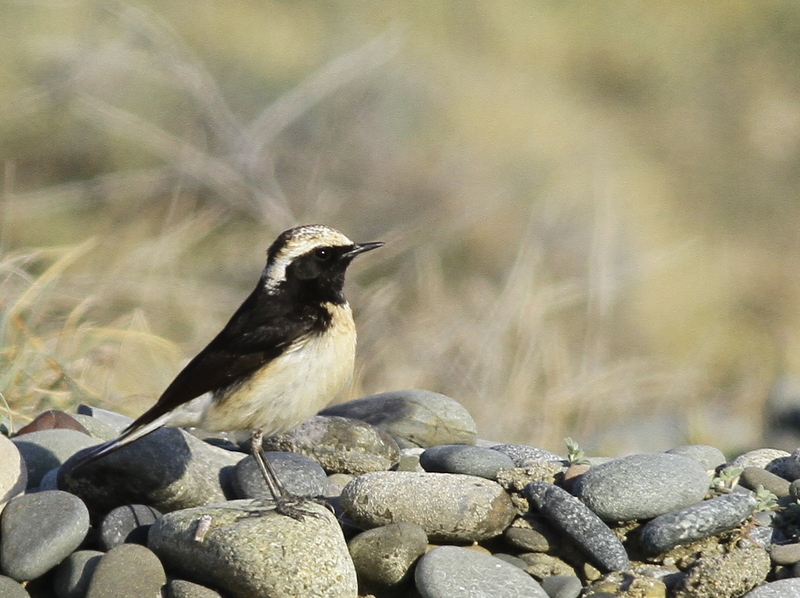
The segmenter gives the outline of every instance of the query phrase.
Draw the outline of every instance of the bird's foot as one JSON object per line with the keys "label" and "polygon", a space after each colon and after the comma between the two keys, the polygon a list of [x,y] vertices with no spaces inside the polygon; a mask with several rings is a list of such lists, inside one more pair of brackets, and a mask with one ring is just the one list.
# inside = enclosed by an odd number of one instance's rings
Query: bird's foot
{"label": "bird's foot", "polygon": [[287,494],[281,496],[276,499],[265,499],[263,502],[268,509],[254,515],[262,515],[273,511],[301,522],[305,516],[309,516],[322,519],[323,515],[317,511],[312,510],[302,507],[307,503],[315,503],[324,506],[333,512],[332,508],[326,500],[322,497],[309,497]]}

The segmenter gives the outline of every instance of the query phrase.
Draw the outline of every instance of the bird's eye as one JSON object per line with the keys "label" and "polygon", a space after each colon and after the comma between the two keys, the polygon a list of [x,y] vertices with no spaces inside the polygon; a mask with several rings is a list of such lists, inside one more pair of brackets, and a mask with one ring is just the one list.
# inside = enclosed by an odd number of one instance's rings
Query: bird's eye
{"label": "bird's eye", "polygon": [[330,259],[332,255],[332,251],[328,248],[319,248],[315,250],[314,254],[317,259],[321,261],[326,261]]}

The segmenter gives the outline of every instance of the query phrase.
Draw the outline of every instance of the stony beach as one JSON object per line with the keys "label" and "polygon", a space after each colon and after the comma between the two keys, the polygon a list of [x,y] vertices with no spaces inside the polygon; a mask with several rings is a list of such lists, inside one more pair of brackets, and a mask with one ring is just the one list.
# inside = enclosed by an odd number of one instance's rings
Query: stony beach
{"label": "stony beach", "polygon": [[405,390],[371,396],[330,407],[289,433],[264,440],[264,447],[288,490],[311,498],[301,504],[307,515],[300,521],[273,512],[267,489],[250,454],[222,434],[209,435],[197,430],[162,429],[74,473],[69,460],[85,449],[116,436],[131,420],[121,415],[82,404],[75,413],[48,411],[9,436],[0,436],[0,597],[115,598],[313,598],[398,597],[419,598],[608,598],[800,598],[800,454],[763,448],[728,459],[716,448],[702,445],[680,446],[661,453],[585,457],[575,445],[564,456],[531,446],[480,440],[472,416],[454,399],[425,390]]}

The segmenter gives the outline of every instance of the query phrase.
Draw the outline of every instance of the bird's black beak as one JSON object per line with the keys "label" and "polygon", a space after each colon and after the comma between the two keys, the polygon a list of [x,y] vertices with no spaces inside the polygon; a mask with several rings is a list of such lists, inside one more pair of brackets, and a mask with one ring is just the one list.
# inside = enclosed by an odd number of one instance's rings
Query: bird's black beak
{"label": "bird's black beak", "polygon": [[346,253],[344,253],[342,257],[346,258],[351,259],[357,255],[380,247],[386,243],[378,241],[380,242],[355,243]]}

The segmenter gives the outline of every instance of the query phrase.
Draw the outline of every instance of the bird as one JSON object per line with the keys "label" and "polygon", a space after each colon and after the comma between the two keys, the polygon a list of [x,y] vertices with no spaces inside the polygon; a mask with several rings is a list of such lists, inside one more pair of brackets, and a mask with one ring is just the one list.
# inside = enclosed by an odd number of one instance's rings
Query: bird
{"label": "bird", "polygon": [[249,431],[252,454],[271,493],[277,512],[301,521],[305,512],[298,506],[304,499],[287,492],[263,451],[262,438],[288,431],[315,414],[332,400],[352,376],[356,349],[356,329],[352,312],[343,292],[346,270],[356,256],[384,245],[381,241],[355,243],[339,231],[324,225],[302,225],[282,232],[268,249],[266,265],[255,288],[213,340],[181,370],[152,407],[135,420],[116,438],[94,447],[71,468],[73,472],[163,427],[198,427],[208,431]]}

